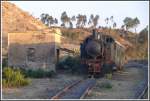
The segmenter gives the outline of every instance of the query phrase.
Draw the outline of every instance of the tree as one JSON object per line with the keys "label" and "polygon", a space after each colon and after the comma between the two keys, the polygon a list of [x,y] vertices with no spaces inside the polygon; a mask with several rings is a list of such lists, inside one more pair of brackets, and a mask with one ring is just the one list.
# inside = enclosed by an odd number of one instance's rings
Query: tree
{"label": "tree", "polygon": [[147,41],[148,39],[148,26],[145,27],[145,28],[140,31],[138,38],[138,42],[143,43]]}
{"label": "tree", "polygon": [[109,20],[108,16],[105,20],[106,24],[108,25]]}
{"label": "tree", "polygon": [[135,32],[136,34],[136,29],[137,27],[140,23],[139,19],[136,17],[137,18],[133,19],[133,25],[135,28]]}
{"label": "tree", "polygon": [[96,29],[97,23],[98,25],[99,16],[100,15],[96,15],[93,20],[93,24]]}
{"label": "tree", "polygon": [[123,25],[122,24],[121,29],[124,30],[125,25]]}
{"label": "tree", "polygon": [[88,24],[92,26],[91,27],[97,28],[96,27],[98,23],[99,17],[99,15],[96,15],[95,18],[93,14],[91,14]]}
{"label": "tree", "polygon": [[126,30],[131,29],[129,28],[134,28],[135,26],[135,31],[136,33],[136,29],[137,27],[140,23],[139,19],[137,17],[133,19],[129,17],[127,17],[123,20],[125,27],[126,25]]}
{"label": "tree", "polygon": [[116,28],[117,25],[115,21],[113,24],[113,28]]}
{"label": "tree", "polygon": [[86,15],[83,15],[83,25],[85,26],[87,22],[87,18]]}
{"label": "tree", "polygon": [[132,27],[132,20],[133,22],[132,18],[128,17],[126,17],[123,21],[126,28],[126,30],[127,30]]}
{"label": "tree", "polygon": [[45,14],[45,17],[46,21],[45,23],[48,27],[49,25],[49,19],[48,21],[49,17],[49,14]]}
{"label": "tree", "polygon": [[65,28],[66,26],[66,25],[70,23],[70,19],[65,11],[61,14],[61,16],[62,26],[63,24]]}
{"label": "tree", "polygon": [[47,19],[47,23],[49,27],[53,24],[54,24],[54,20],[52,16],[48,16]]}
{"label": "tree", "polygon": [[73,22],[76,21],[76,17],[74,16],[72,16],[70,20],[70,29],[72,27],[73,29]]}
{"label": "tree", "polygon": [[72,22],[69,23],[69,24],[69,25],[72,30],[73,26]]}
{"label": "tree", "polygon": [[94,15],[92,14],[91,13],[88,23],[88,25],[92,26],[93,22]]}
{"label": "tree", "polygon": [[54,21],[55,24],[58,24],[58,19],[55,18]]}
{"label": "tree", "polygon": [[77,18],[77,22],[76,26],[77,28],[81,28],[82,26],[82,28],[86,25],[87,19],[86,15],[77,14],[79,15],[75,18]]}
{"label": "tree", "polygon": [[111,25],[114,29],[116,27],[116,23],[114,21],[114,17],[112,16],[110,17]]}
{"label": "tree", "polygon": [[72,16],[71,21],[76,21],[76,17],[74,16]]}
{"label": "tree", "polygon": [[95,15],[91,14],[90,19],[93,20],[94,16]]}
{"label": "tree", "polygon": [[42,22],[45,24],[46,20],[45,12],[44,14],[43,12],[40,16]]}
{"label": "tree", "polygon": [[108,16],[105,20],[106,24],[108,24],[109,20]]}
{"label": "tree", "polygon": [[111,16],[110,19],[111,22],[114,22],[113,19],[115,17]]}
{"label": "tree", "polygon": [[41,17],[41,21],[46,25],[49,27],[53,24],[58,24],[58,20],[55,18],[54,18],[48,14],[47,13],[43,13],[39,16]]}
{"label": "tree", "polygon": [[62,22],[61,27],[65,27],[64,22],[63,24]]}

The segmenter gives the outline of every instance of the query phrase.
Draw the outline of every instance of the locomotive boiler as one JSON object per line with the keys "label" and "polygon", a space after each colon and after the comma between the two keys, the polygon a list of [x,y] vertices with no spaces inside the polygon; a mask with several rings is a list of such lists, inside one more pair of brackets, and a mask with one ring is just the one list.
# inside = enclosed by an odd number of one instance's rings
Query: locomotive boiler
{"label": "locomotive boiler", "polygon": [[80,51],[81,63],[84,68],[86,68],[87,71],[89,75],[90,78],[92,76],[97,77],[102,76],[106,73],[110,73],[112,72],[114,63],[111,56],[112,56],[112,52],[111,54],[112,49],[112,45],[113,45],[115,41],[114,40],[111,36],[102,34],[103,33],[97,33],[94,29],[92,35],[86,38],[80,46]]}

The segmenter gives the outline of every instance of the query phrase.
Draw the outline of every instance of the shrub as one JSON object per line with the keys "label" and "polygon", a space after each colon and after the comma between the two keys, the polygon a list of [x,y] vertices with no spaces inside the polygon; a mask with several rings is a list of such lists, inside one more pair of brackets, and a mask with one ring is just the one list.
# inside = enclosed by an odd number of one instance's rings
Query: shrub
{"label": "shrub", "polygon": [[18,87],[28,85],[30,83],[29,79],[25,78],[24,76],[19,69],[15,70],[11,69],[13,68],[7,67],[3,69],[3,80],[2,81],[3,87]]}
{"label": "shrub", "polygon": [[106,81],[104,82],[102,82],[99,86],[100,88],[104,88],[111,89],[112,88],[112,84],[110,82]]}
{"label": "shrub", "polygon": [[112,79],[112,73],[108,73],[107,75],[106,73],[106,78],[108,79]]}
{"label": "shrub", "polygon": [[79,57],[75,57],[67,56],[69,57],[64,57],[66,58],[61,60],[63,61],[59,60],[61,61],[56,65],[57,69],[61,69],[70,71],[72,73],[79,73],[80,71],[80,62]]}
{"label": "shrub", "polygon": [[41,68],[34,70],[30,69],[26,70],[23,70],[23,74],[24,73],[26,77],[34,78],[38,78],[51,77],[57,74],[53,71],[47,71],[43,69],[39,69]]}
{"label": "shrub", "polygon": [[82,33],[74,32],[69,30],[65,30],[61,32],[63,33],[62,34],[63,36],[74,40],[74,39],[78,39],[79,38],[79,34],[80,34]]}
{"label": "shrub", "polygon": [[8,58],[3,58],[2,61],[2,66],[3,68],[8,66]]}
{"label": "shrub", "polygon": [[112,71],[113,65],[109,64],[103,64],[103,68],[102,68],[104,73],[107,74],[108,73],[112,73]]}

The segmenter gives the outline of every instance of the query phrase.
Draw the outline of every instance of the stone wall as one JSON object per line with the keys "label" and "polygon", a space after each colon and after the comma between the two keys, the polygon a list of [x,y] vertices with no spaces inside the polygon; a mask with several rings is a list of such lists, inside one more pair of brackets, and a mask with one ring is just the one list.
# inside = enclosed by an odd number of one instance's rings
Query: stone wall
{"label": "stone wall", "polygon": [[41,68],[46,69],[55,70],[56,54],[56,48],[60,45],[61,41],[60,40],[61,37],[58,32],[57,34],[54,32],[49,33],[47,32],[45,33],[41,31],[27,31],[29,32],[19,33],[9,33],[8,36],[8,65],[10,66],[26,68],[33,68],[31,69]]}

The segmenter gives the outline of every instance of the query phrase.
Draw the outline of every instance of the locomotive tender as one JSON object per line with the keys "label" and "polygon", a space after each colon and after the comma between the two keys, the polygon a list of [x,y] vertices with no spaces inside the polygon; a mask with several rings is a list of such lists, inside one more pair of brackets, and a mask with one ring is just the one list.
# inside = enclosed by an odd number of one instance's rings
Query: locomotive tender
{"label": "locomotive tender", "polygon": [[115,67],[121,67],[125,58],[124,53],[124,51],[120,49],[122,48],[116,48],[118,47],[116,41],[109,35],[107,35],[102,33],[96,32],[94,29],[92,35],[86,38],[80,46],[80,51],[81,63],[84,68],[86,68],[87,73],[88,72],[90,78],[93,75],[95,77],[103,76],[106,73],[112,73],[112,71],[117,69],[119,69]]}

